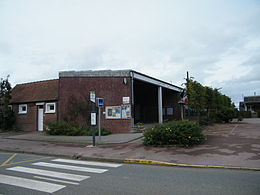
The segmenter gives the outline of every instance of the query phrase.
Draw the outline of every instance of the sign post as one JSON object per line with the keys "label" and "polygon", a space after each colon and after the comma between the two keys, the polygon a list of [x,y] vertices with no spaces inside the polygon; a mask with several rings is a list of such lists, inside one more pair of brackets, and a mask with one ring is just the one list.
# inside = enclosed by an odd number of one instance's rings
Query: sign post
{"label": "sign post", "polygon": [[184,105],[188,105],[188,98],[185,92],[186,91],[182,91],[180,95],[181,98],[179,102],[178,103],[180,104],[181,108],[181,119],[184,120]]}
{"label": "sign post", "polygon": [[104,99],[102,98],[97,98],[98,110],[98,131],[99,139],[99,143],[101,143],[101,108],[104,107]]}
{"label": "sign post", "polygon": [[96,118],[96,113],[95,98],[95,91],[90,91],[90,95],[91,109],[91,121],[92,137],[92,142],[93,144],[91,145],[95,146],[95,134]]}

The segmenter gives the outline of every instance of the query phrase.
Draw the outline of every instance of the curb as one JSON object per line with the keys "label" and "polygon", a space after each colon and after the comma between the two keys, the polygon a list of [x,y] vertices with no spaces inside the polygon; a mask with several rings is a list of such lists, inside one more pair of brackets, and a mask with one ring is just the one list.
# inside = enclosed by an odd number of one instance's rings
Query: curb
{"label": "curb", "polygon": [[[28,141],[43,142],[56,143],[73,144],[84,145],[88,144],[88,145],[92,144],[92,140],[80,141],[73,141],[61,140],[57,140],[41,139],[36,139],[22,138],[18,138],[6,137],[2,139],[20,140],[23,141]],[[130,143],[139,139],[141,139],[144,137],[142,136],[135,138],[126,141],[118,142],[104,142],[98,143],[97,138],[96,139],[96,145],[104,146],[107,145],[116,145]]]}
{"label": "curb", "polygon": [[126,159],[125,158],[124,163],[133,164],[142,164],[157,165],[168,166],[183,167],[200,168],[217,168],[224,169],[241,170],[259,171],[260,171],[260,168],[256,168],[238,167],[227,166],[203,165],[199,165],[181,164],[174,163],[159,161],[150,160],[140,159]]}
{"label": "curb", "polygon": [[138,164],[151,165],[170,166],[177,167],[196,168],[215,168],[222,169],[239,170],[258,171],[260,171],[260,168],[237,167],[228,166],[208,165],[201,165],[181,164],[175,163],[160,161],[149,160],[143,159],[114,159],[95,157],[87,157],[81,156],[81,154],[76,153],[72,155],[60,154],[53,154],[41,152],[29,152],[13,150],[6,150],[0,149],[1,152],[9,152],[25,154],[43,155],[55,157],[60,157],[72,159],[85,160],[95,161],[104,162],[124,163],[127,164]]}
{"label": "curb", "polygon": [[81,156],[81,155],[76,153],[72,155],[60,154],[55,154],[40,152],[28,152],[22,151],[10,150],[6,150],[0,149],[0,152],[13,153],[25,154],[29,154],[41,156],[43,155],[51,157],[56,157],[69,159],[82,160],[96,161],[101,162],[105,162],[124,163],[124,160],[122,159],[115,159],[92,157],[87,157]]}

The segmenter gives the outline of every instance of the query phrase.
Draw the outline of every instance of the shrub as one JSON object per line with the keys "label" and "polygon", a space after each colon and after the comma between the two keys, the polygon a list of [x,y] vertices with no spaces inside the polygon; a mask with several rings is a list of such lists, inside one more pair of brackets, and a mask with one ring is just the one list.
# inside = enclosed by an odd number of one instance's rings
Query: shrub
{"label": "shrub", "polygon": [[227,123],[229,122],[234,118],[235,114],[235,109],[231,108],[223,108],[219,111],[218,111],[217,115],[217,119],[218,121]]}
{"label": "shrub", "polygon": [[[111,131],[104,128],[101,128],[101,135],[104,136],[112,134],[112,132]],[[92,136],[92,130],[90,130],[87,132],[87,136]],[[95,129],[95,135],[98,136],[99,132],[98,133],[98,129]]]}
{"label": "shrub", "polygon": [[202,128],[200,127],[198,123],[189,121],[173,121],[160,125],[158,125],[153,128],[149,129],[144,132],[144,144],[147,145],[178,145],[187,147],[190,146],[201,143],[205,138],[205,137],[202,132]]}
{"label": "shrub", "polygon": [[204,116],[205,117],[201,117],[198,122],[199,122],[199,124],[203,126],[212,125],[215,121],[215,119],[213,118],[208,117]]}
{"label": "shrub", "polygon": [[251,111],[240,111],[240,116],[241,114],[242,118],[251,118]]}
{"label": "shrub", "polygon": [[73,122],[66,122],[62,121],[60,122],[52,123],[48,125],[48,129],[46,131],[47,134],[52,135],[61,135],[76,136],[87,135],[88,129],[80,127],[77,123]]}
{"label": "shrub", "polygon": [[[92,136],[92,130],[91,130],[87,128],[81,127],[75,122],[71,122],[61,121],[62,122],[51,123],[48,125],[48,129],[46,131],[47,134],[52,135],[59,135],[76,136]],[[112,132],[106,129],[102,128],[101,132],[103,136],[111,134]],[[95,135],[98,135],[98,131],[99,130],[95,129]]]}
{"label": "shrub", "polygon": [[9,108],[5,109],[0,109],[0,129],[2,129],[4,131],[8,131],[14,129],[15,120],[15,116],[13,111]]}

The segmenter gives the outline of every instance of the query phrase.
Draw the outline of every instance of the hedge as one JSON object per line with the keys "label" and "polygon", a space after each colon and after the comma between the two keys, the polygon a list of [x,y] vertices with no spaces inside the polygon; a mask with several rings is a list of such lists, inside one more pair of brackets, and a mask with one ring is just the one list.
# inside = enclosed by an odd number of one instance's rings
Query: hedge
{"label": "hedge", "polygon": [[147,145],[178,145],[187,147],[192,146],[196,144],[199,144],[206,139],[202,132],[202,128],[198,123],[189,121],[172,121],[161,125],[158,125],[153,128],[149,129],[144,132],[144,144]]}

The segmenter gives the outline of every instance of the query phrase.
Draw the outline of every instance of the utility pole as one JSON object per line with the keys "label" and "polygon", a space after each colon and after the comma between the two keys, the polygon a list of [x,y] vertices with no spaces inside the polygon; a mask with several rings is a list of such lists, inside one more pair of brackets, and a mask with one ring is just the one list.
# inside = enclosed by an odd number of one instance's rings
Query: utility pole
{"label": "utility pole", "polygon": [[96,118],[96,96],[95,91],[90,91],[90,92],[89,96],[90,95],[89,99],[91,104],[91,121],[90,123],[92,131],[92,144],[93,142],[92,146],[94,147],[96,145],[95,134]]}
{"label": "utility pole", "polygon": [[[189,95],[189,72],[187,71],[186,85],[187,90],[186,93],[187,97],[189,97],[188,93]],[[190,112],[188,104],[187,103],[188,113],[188,120],[190,117]],[[188,101],[189,101],[189,100],[188,99]]]}

